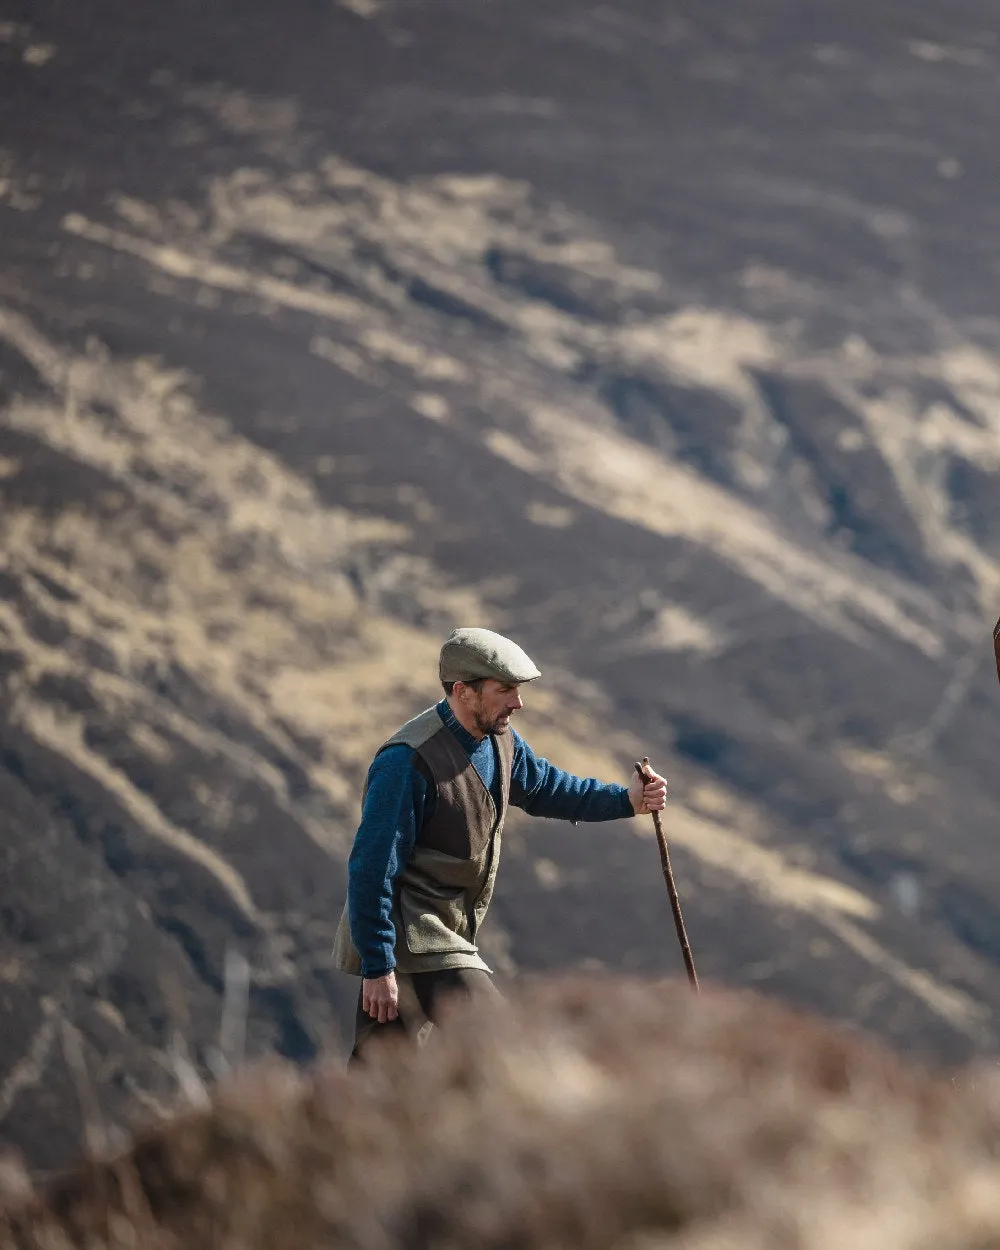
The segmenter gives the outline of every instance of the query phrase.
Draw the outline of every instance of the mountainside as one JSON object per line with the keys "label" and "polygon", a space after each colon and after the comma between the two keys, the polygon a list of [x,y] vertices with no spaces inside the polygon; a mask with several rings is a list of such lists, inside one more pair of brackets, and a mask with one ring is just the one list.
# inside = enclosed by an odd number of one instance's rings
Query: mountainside
{"label": "mountainside", "polygon": [[[0,0],[0,673],[0,1003],[0,1133],[45,1169],[73,1154],[88,1087],[110,1120],[168,1097],[187,1062],[209,1067],[249,963],[247,1048],[305,1059],[340,1043],[356,990],[328,965],[369,753],[402,719],[435,699],[435,654],[454,624],[484,623],[515,636],[544,670],[519,723],[533,747],[573,771],[623,779],[644,752],[672,779],[668,830],[699,975],[762,988],[941,1060],[995,1052],[1000,983],[998,707],[989,636],[1000,602],[1000,324],[992,308],[998,188],[990,176],[998,49],[987,5],[890,3],[811,14],[787,2],[672,6],[441,2],[176,5],[142,13],[117,1]],[[514,820],[484,948],[499,976],[571,966],[671,972],[680,966],[649,821],[580,828]]]}

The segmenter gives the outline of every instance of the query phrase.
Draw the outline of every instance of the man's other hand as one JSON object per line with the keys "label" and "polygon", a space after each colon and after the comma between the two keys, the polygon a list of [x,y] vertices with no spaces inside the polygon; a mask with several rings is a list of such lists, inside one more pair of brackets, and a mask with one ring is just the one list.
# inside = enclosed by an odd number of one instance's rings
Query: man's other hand
{"label": "man's other hand", "polygon": [[363,1009],[371,1018],[376,1020],[381,1024],[396,1020],[398,1015],[398,989],[395,974],[392,971],[380,977],[363,979]]}
{"label": "man's other hand", "polygon": [[650,780],[646,781],[637,773],[633,774],[629,784],[629,797],[635,813],[641,815],[661,810],[666,806],[667,788],[667,780],[650,769]]}

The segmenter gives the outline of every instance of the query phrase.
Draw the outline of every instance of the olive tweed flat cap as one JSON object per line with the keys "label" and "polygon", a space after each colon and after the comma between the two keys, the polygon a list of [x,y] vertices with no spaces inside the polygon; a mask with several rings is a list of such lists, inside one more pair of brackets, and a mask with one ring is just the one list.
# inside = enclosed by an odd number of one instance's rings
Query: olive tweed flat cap
{"label": "olive tweed flat cap", "polygon": [[441,648],[439,669],[441,681],[471,681],[482,678],[494,678],[505,683],[520,683],[534,680],[540,676],[540,671],[521,648],[504,636],[483,628],[458,628],[448,638]]}

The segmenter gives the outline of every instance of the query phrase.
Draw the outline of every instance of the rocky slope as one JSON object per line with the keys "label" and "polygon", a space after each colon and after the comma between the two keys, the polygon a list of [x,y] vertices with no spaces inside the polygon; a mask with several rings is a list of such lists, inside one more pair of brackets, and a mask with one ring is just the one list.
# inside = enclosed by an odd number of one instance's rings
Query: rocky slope
{"label": "rocky slope", "polygon": [[[624,778],[641,752],[670,774],[674,795],[668,825],[700,975],[764,988],[940,1059],[994,1052],[998,1001],[997,706],[988,634],[1000,600],[1000,327],[991,308],[996,188],[989,176],[998,51],[985,4],[849,7],[804,19],[792,4],[680,6],[408,3],[177,5],[141,15],[114,0],[82,8],[0,0],[0,611],[2,792],[0,1130],[42,1169],[64,1160],[77,1139],[80,1099],[97,1098],[109,1120],[170,1095],[181,1073],[217,1064],[225,985],[238,1020],[247,973],[247,1047],[305,1059],[338,1043],[353,993],[328,966],[364,766],[385,730],[433,699],[435,650],[453,623],[484,622],[517,636],[545,670],[521,721],[532,744],[573,770]],[[644,821],[588,830],[521,820],[511,829],[488,949],[499,975],[577,965],[656,973],[680,966],[653,842]]]}

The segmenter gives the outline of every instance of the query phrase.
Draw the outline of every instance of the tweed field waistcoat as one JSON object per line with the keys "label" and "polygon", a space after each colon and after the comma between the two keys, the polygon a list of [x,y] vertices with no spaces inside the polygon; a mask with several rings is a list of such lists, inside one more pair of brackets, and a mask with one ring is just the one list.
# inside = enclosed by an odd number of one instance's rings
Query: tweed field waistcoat
{"label": "tweed field waistcoat", "polygon": [[[414,764],[430,781],[437,798],[430,818],[417,830],[413,853],[395,883],[391,913],[396,935],[395,952],[398,972],[409,973],[459,967],[487,968],[478,951],[475,940],[493,893],[508,802],[513,758],[513,737],[510,733],[495,736],[500,773],[500,804],[499,809],[459,741],[445,724],[434,706],[409,721],[379,748],[379,752],[395,744],[409,745],[415,752]],[[336,967],[360,976],[362,963],[351,941],[346,905],[335,938],[334,961]]]}

